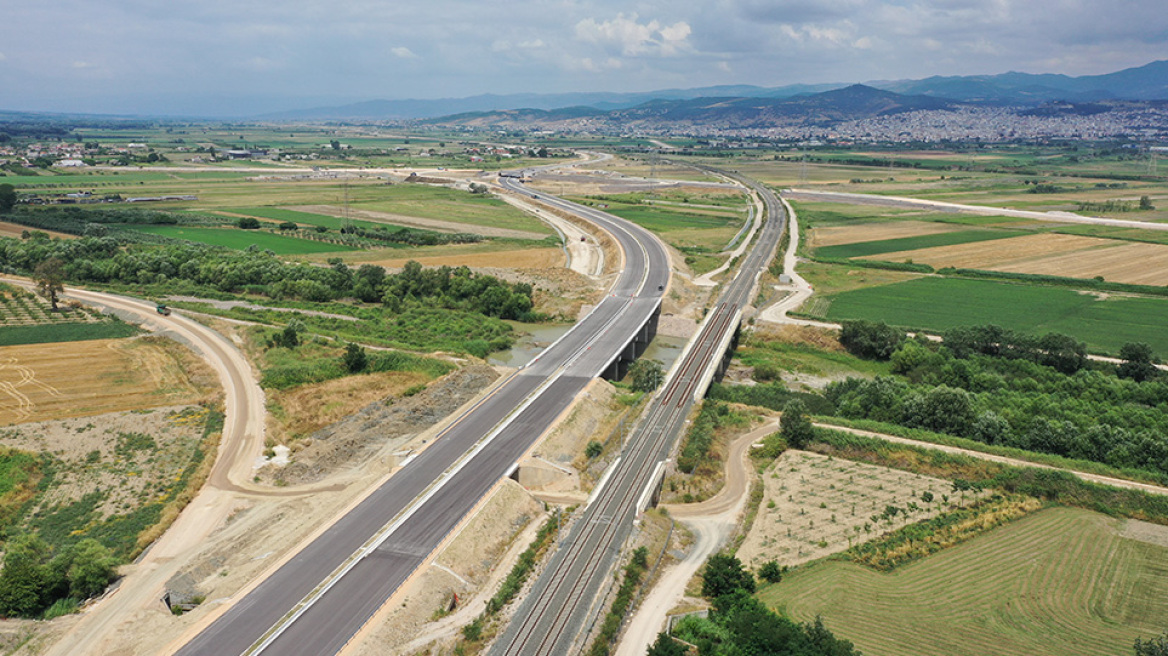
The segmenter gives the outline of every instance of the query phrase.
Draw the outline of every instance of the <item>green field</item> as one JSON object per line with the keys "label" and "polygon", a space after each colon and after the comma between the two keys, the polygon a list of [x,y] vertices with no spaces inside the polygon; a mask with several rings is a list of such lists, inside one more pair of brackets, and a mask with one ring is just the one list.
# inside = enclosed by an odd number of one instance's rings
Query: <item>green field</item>
{"label": "green field", "polygon": [[1095,352],[1115,353],[1127,342],[1146,342],[1158,353],[1168,353],[1168,299],[1150,297],[1116,296],[1105,298],[1064,288],[953,278],[927,277],[903,282],[842,292],[831,296],[825,318],[832,321],[867,319],[904,327],[941,331],[957,326],[992,324],[1027,333],[1040,334],[1052,331],[1071,335],[1085,342]]}
{"label": "green field", "polygon": [[271,250],[279,255],[305,254],[355,250],[351,247],[347,246],[307,240],[259,231],[222,228],[206,228],[175,226],[132,226],[133,230],[172,238],[243,250],[254,244],[259,248]]}
{"label": "green field", "polygon": [[0,346],[81,341],[130,337],[140,332],[136,326],[118,321],[107,321],[98,323],[67,323],[40,325],[0,327]]}
{"label": "green field", "polygon": [[[305,225],[322,226],[333,229],[339,229],[344,226],[345,222],[344,218],[286,209],[275,207],[256,207],[252,208],[230,209],[231,213],[283,222],[292,222]],[[365,221],[354,220],[350,223],[367,228],[374,228],[382,224]]]}
{"label": "green field", "polygon": [[764,602],[802,622],[821,614],[828,629],[852,642],[867,656],[1029,656],[1040,654],[1067,656],[1131,655],[1134,638],[1158,635],[1168,624],[1168,548],[1117,536],[1116,527],[1122,521],[1080,509],[1056,508],[1042,511],[886,574],[840,560],[822,561],[790,573],[781,583],[764,588],[758,593]]}
{"label": "green field", "polygon": [[465,191],[417,184],[403,184],[390,187],[378,187],[366,190],[361,202],[353,203],[353,208],[468,224],[466,232],[474,232],[473,226],[485,226],[526,231],[541,234],[554,234],[554,230],[536,218],[488,194],[471,194]]}
{"label": "green field", "polygon": [[1011,231],[969,230],[943,233],[921,235],[910,237],[843,244],[816,249],[816,256],[828,258],[846,259],[888,253],[993,240],[1017,236],[1019,233]]}

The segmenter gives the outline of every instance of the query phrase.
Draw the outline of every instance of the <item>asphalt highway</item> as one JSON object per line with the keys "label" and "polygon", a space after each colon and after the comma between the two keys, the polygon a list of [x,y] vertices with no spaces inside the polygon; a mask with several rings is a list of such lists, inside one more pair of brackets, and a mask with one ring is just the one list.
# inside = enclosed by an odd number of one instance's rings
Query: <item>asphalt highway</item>
{"label": "asphalt highway", "polygon": [[613,474],[569,532],[517,612],[516,616],[490,652],[492,656],[560,655],[570,653],[595,614],[596,601],[608,581],[640,509],[637,503],[653,486],[661,463],[668,457],[698,396],[704,393],[712,369],[723,356],[725,348],[740,322],[742,307],[748,304],[760,274],[773,256],[785,226],[785,214],[773,192],[751,180],[723,171],[718,171],[750,187],[764,199],[766,221],[752,250],[687,348],[633,432]]}
{"label": "asphalt highway", "polygon": [[[427,558],[595,376],[600,374],[657,309],[669,276],[668,255],[659,241],[645,230],[616,217],[542,194],[540,201],[578,215],[610,232],[624,251],[624,268],[608,295],[592,313],[532,362],[443,431],[432,445],[202,631],[176,653],[186,656],[226,656],[248,653],[316,656],[337,653]],[[513,192],[534,196],[515,181],[502,180]],[[384,535],[383,528],[394,524],[393,531]],[[317,588],[329,581],[322,594]],[[482,440],[493,434],[485,448]],[[382,533],[382,542],[371,541]],[[364,556],[352,557],[364,548]]]}

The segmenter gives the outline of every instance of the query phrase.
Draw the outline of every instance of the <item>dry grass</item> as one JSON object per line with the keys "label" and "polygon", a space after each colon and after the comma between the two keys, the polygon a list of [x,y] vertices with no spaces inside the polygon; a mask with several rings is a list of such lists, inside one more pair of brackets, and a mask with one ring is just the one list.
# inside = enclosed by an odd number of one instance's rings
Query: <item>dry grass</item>
{"label": "dry grass", "polygon": [[0,347],[0,425],[74,417],[129,410],[205,402],[213,395],[216,379],[207,366],[189,354],[182,346],[158,338],[139,338]]}
{"label": "dry grass", "polygon": [[813,248],[881,240],[903,238],[965,230],[966,226],[932,222],[910,221],[893,221],[834,227],[816,227],[811,230],[809,245]]}
{"label": "dry grass", "polygon": [[267,390],[269,408],[267,434],[269,443],[284,443],[306,436],[319,429],[336,422],[369,404],[388,397],[395,397],[411,387],[428,383],[428,376],[414,372],[383,372],[346,377],[312,385],[305,385],[287,390]]}
{"label": "dry grass", "polygon": [[767,342],[777,341],[789,344],[810,346],[820,350],[832,352],[846,352],[844,348],[840,343],[838,337],[838,331],[810,326],[805,326],[789,324],[760,324],[753,331],[750,337],[752,341]]}

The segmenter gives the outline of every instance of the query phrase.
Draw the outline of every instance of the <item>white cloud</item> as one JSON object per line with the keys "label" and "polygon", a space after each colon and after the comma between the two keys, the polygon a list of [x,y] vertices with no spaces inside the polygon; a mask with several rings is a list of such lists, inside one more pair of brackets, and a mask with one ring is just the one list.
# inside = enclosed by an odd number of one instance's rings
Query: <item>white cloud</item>
{"label": "white cloud", "polygon": [[655,19],[643,24],[638,22],[638,15],[634,13],[630,17],[620,13],[614,20],[599,22],[591,18],[579,21],[575,27],[575,35],[578,40],[599,46],[611,52],[627,56],[653,55],[658,56],[674,56],[693,49],[687,40],[692,31],[688,23],[679,21],[671,25],[663,25]]}
{"label": "white cloud", "polygon": [[417,59],[418,55],[414,54],[409,48],[402,46],[391,48],[392,54],[398,58],[407,59]]}
{"label": "white cloud", "polygon": [[90,62],[82,61],[81,60],[72,62],[72,67],[75,69],[91,69],[96,68],[96,65]]}
{"label": "white cloud", "polygon": [[7,60],[7,59],[6,55],[2,52],[0,52],[0,62],[3,62]]}

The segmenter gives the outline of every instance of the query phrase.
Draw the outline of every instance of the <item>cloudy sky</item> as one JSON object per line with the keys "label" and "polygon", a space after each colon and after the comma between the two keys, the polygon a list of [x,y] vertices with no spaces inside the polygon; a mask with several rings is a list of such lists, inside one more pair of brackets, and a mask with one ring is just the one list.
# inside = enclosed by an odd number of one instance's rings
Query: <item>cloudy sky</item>
{"label": "cloudy sky", "polygon": [[1094,75],[1168,58],[1168,15],[1163,0],[749,0],[668,1],[562,0],[503,2],[473,0],[66,0],[0,1],[6,7],[0,27],[0,109],[242,116],[264,112],[377,99],[460,97],[485,93],[635,91],[727,84],[784,85],[1020,71]]}

